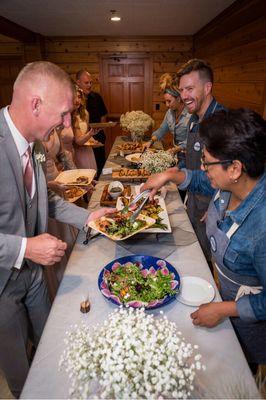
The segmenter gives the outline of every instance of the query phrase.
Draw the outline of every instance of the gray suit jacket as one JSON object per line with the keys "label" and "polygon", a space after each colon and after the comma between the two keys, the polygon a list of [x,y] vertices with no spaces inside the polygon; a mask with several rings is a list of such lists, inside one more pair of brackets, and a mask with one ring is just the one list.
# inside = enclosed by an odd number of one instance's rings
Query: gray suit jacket
{"label": "gray suit jacket", "polygon": [[[12,272],[12,269],[19,254],[21,246],[22,238],[26,237],[25,218],[25,192],[20,158],[14,140],[4,117],[3,108],[0,112],[0,296]],[[46,232],[47,227],[48,215],[62,222],[68,223],[80,229],[82,228],[88,216],[88,211],[65,201],[48,189],[41,164],[36,159],[36,154],[33,155],[35,166],[36,185],[38,198],[38,206],[37,235]]]}

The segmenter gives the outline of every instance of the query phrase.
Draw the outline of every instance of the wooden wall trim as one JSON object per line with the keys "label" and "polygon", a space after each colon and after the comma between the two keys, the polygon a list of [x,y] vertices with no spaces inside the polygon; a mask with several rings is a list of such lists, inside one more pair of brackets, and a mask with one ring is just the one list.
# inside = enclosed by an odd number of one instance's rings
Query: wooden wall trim
{"label": "wooden wall trim", "polygon": [[192,35],[160,36],[101,36],[91,35],[89,36],[45,36],[46,40],[59,41],[86,41],[84,42],[91,41],[96,41],[103,42],[101,41],[109,42],[118,41],[123,42],[150,41],[148,42],[169,41],[182,42],[192,38]]}
{"label": "wooden wall trim", "polygon": [[9,37],[13,38],[22,42],[34,42],[38,40],[42,35],[36,33],[13,22],[1,16],[0,17],[0,33]]}
{"label": "wooden wall trim", "polygon": [[265,0],[236,0],[235,2],[195,34],[193,38],[194,40],[194,48],[198,49],[203,46],[207,43],[214,42],[224,34],[228,34],[256,20],[257,19],[266,15],[266,4]]}

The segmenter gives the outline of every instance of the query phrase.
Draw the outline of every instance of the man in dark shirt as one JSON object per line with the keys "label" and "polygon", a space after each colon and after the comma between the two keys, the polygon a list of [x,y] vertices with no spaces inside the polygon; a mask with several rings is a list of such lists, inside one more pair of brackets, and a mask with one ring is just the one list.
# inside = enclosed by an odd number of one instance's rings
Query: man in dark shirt
{"label": "man in dark shirt", "polygon": [[[89,72],[85,70],[79,70],[76,75],[76,81],[79,87],[84,91],[86,98],[86,107],[89,114],[89,122],[94,123],[99,122],[103,122],[104,117],[106,116],[108,112],[101,96],[99,93],[92,91],[92,87],[93,81],[91,76]],[[105,150],[104,145],[103,147],[95,148],[93,149],[97,165],[97,178],[101,173],[102,169],[105,163]],[[104,144],[106,140],[105,132],[101,129],[94,137],[95,139]]]}
{"label": "man in dark shirt", "polygon": [[[203,145],[202,141],[199,135],[199,129],[201,121],[208,118],[211,114],[225,108],[218,103],[212,95],[213,77],[213,72],[209,64],[202,60],[196,59],[192,59],[183,65],[178,72],[179,80],[179,87],[181,98],[188,110],[192,115],[188,124],[188,128],[186,152],[186,168],[191,170],[200,169],[201,165],[201,157]],[[209,242],[206,235],[206,229],[204,221],[204,217],[209,205],[210,198],[196,193],[188,192],[187,210],[189,217],[208,262],[211,258]]]}

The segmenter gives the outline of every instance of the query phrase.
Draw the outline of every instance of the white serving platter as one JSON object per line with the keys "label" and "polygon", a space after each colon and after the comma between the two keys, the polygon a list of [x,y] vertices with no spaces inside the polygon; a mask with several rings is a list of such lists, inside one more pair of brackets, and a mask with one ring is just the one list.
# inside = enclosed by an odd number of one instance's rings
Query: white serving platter
{"label": "white serving platter", "polygon": [[[162,209],[163,210],[159,213],[159,217],[163,219],[162,220],[161,223],[166,225],[167,227],[166,229],[156,228],[151,227],[146,229],[145,232],[150,233],[170,233],[173,231],[172,230],[166,207],[165,201],[164,201],[163,197],[159,196],[155,196],[154,199],[158,199],[159,201],[158,205],[159,204]],[[118,211],[122,209],[123,209],[124,206],[123,201],[121,197],[118,197],[116,207]]]}

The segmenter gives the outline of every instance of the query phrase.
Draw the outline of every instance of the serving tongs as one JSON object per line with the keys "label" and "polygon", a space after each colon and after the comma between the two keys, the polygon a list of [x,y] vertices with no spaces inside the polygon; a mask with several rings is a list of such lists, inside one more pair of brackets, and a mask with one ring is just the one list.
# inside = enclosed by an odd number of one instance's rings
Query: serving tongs
{"label": "serving tongs", "polygon": [[[121,210],[121,214],[124,214],[128,212],[129,211],[133,211],[133,213],[130,218],[130,222],[133,223],[136,219],[140,213],[143,207],[149,198],[150,190],[145,190],[137,195],[130,203]],[[139,200],[142,199],[143,197],[143,200],[139,206],[135,209],[134,208],[134,207]]]}
{"label": "serving tongs", "polygon": [[100,235],[101,233],[102,232],[97,232],[97,233],[93,235],[91,234],[92,230],[92,228],[87,225],[84,228],[84,230],[86,234],[85,240],[83,241],[83,245],[87,245],[90,240]]}

